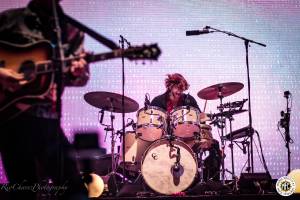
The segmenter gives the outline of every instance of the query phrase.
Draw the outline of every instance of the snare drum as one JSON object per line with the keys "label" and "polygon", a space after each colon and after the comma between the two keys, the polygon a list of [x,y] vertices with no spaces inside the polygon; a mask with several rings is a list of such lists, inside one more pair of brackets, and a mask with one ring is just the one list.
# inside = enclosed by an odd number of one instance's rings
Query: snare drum
{"label": "snare drum", "polygon": [[143,108],[138,111],[137,116],[137,134],[140,139],[147,141],[154,141],[161,138],[164,133],[165,133],[167,125],[166,120],[167,115],[165,111],[163,109],[153,106],[149,106],[147,109]]}
{"label": "snare drum", "polygon": [[170,114],[171,118],[171,125],[173,129],[173,134],[178,137],[183,138],[189,138],[194,136],[195,134],[200,132],[200,113],[198,109],[190,106],[182,106],[176,108],[172,110]]}
{"label": "snare drum", "polygon": [[[141,170],[143,178],[148,186],[155,191],[159,193],[168,195],[183,191],[185,190],[192,184],[197,173],[197,161],[193,152],[183,141],[177,140],[172,141],[173,146],[170,146],[170,141],[166,139],[160,139],[149,146],[143,157]],[[178,151],[180,156],[179,160],[178,165],[175,165],[178,157]]]}

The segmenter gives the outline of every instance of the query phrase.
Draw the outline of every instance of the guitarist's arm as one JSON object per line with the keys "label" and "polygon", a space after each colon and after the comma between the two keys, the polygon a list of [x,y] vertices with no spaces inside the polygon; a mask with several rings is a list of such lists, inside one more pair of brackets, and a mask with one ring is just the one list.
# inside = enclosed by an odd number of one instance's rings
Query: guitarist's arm
{"label": "guitarist's arm", "polygon": [[89,79],[89,68],[87,62],[85,61],[86,60],[82,58],[78,60],[72,62],[66,77],[65,78],[65,85],[68,86],[82,86],[86,85],[86,84]]}
{"label": "guitarist's arm", "polygon": [[[89,68],[88,64],[84,58],[80,58],[82,59],[72,61],[71,65],[67,74],[66,74],[64,82],[65,86],[82,86],[86,85],[86,84],[89,79]],[[84,33],[75,28],[69,25],[68,27],[69,31],[68,40],[69,46],[69,50],[65,53],[69,54],[68,57],[76,56],[80,55],[84,56],[85,55],[84,46],[83,48],[84,38]]]}

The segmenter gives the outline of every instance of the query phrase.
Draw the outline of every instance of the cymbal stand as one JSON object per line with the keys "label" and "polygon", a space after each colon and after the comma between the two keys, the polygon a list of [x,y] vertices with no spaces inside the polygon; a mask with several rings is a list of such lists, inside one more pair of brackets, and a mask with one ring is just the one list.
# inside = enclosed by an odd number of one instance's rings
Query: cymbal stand
{"label": "cymbal stand", "polygon": [[[235,175],[234,158],[233,146],[232,129],[232,121],[234,120],[233,115],[231,111],[231,106],[229,109],[229,112],[227,116],[226,117],[228,118],[230,127],[230,145],[229,145],[231,152],[231,156],[232,172],[231,170],[232,180],[233,180],[235,184],[234,185],[234,189],[232,190],[236,191],[238,187],[237,186],[237,177]],[[226,171],[228,171],[227,169]]]}
{"label": "cymbal stand", "polygon": [[221,170],[222,184],[225,185],[225,164],[224,160],[225,158],[224,154],[225,150],[224,130],[225,126],[225,120],[223,114],[224,107],[223,106],[223,99],[224,97],[222,93],[222,85],[218,86],[218,96],[220,100],[220,105],[219,109],[221,114],[220,117],[222,118],[218,121],[221,123],[218,127],[221,129],[221,147],[222,151],[221,160]]}
{"label": "cymbal stand", "polygon": [[[116,172],[116,163],[117,157],[114,152],[115,152],[115,145],[116,135],[114,127],[114,121],[115,117],[113,113],[114,109],[113,102],[113,98],[111,98],[109,99],[111,106],[110,110],[109,108],[110,114],[110,125],[105,125],[106,127],[104,130],[108,132],[111,132],[111,153],[112,157],[111,164],[111,172],[107,175],[109,176],[109,180],[112,180],[112,186],[114,186],[110,189],[110,193],[115,194],[117,194],[119,191],[119,185],[118,187],[116,176],[118,176],[122,178],[123,180],[123,175]],[[101,118],[103,118],[102,116]]]}

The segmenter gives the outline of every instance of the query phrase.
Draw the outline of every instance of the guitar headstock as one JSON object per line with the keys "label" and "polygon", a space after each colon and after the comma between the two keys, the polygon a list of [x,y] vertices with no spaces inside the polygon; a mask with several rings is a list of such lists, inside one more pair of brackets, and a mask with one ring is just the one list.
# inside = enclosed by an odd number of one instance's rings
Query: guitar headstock
{"label": "guitar headstock", "polygon": [[157,44],[152,44],[150,45],[134,46],[124,50],[124,57],[125,57],[132,61],[133,60],[157,60],[161,53],[161,51]]}

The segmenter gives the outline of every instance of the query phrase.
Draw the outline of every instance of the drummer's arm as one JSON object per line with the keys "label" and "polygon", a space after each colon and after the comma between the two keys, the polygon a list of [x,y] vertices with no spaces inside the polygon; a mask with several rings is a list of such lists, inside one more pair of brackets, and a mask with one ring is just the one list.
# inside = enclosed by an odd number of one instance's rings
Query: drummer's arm
{"label": "drummer's arm", "polygon": [[201,113],[201,109],[199,107],[197,102],[194,97],[190,96],[190,106],[197,108]]}

